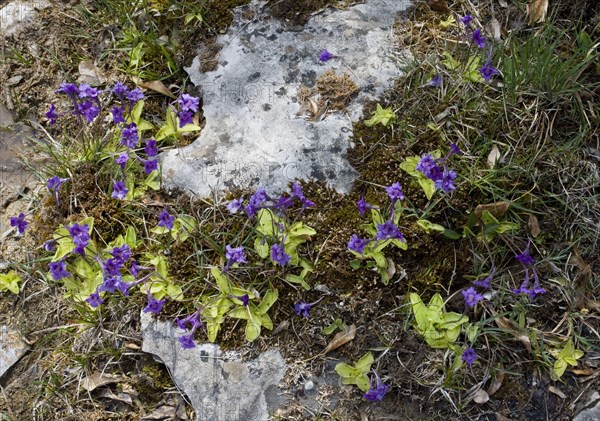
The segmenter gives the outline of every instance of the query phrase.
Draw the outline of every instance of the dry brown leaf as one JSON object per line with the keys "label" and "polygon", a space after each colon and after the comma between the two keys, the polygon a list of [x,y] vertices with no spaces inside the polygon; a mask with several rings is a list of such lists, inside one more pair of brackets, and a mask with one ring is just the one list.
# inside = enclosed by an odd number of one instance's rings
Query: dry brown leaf
{"label": "dry brown leaf", "polygon": [[175,99],[177,97],[159,80],[155,80],[153,81],[143,82],[139,83],[139,86],[145,89],[153,90],[154,91],[162,94],[171,98]]}
{"label": "dry brown leaf", "polygon": [[505,376],[504,371],[497,371],[488,388],[487,392],[489,396],[493,396],[500,388],[503,382]]}
{"label": "dry brown leaf", "polygon": [[86,83],[92,86],[100,85],[106,82],[106,78],[94,63],[93,61],[89,60],[85,60],[80,62],[78,68],[79,72],[78,83]]}
{"label": "dry brown leaf", "polygon": [[171,419],[169,420],[176,419],[177,414],[176,407],[163,405],[155,410],[150,414],[143,417],[140,421],[149,421]]}
{"label": "dry brown leaf", "polygon": [[86,377],[80,382],[83,388],[88,391],[92,391],[99,387],[118,382],[122,381],[123,379],[120,375],[104,374],[97,371]]}
{"label": "dry brown leaf", "polygon": [[527,225],[530,233],[534,238],[538,237],[541,232],[540,227],[539,229],[539,224],[538,220],[536,216],[530,213]]}
{"label": "dry brown leaf", "polygon": [[586,376],[591,375],[596,373],[596,369],[592,368],[586,368],[582,369],[571,369],[570,371],[576,375],[581,376]]}
{"label": "dry brown leaf", "polygon": [[487,159],[488,165],[490,168],[494,168],[501,157],[501,154],[499,148],[495,145],[493,145],[492,149],[489,154]]}
{"label": "dry brown leaf", "polygon": [[527,14],[529,18],[529,24],[536,23],[540,23],[546,20],[548,5],[549,0],[530,0],[527,6]]}
{"label": "dry brown leaf", "polygon": [[501,40],[501,29],[499,21],[497,19],[493,18],[487,23],[486,28],[487,32],[491,35],[494,40],[499,41]]}
{"label": "dry brown leaf", "polygon": [[476,207],[474,211],[476,217],[478,222],[479,222],[484,211],[488,211],[493,216],[496,218],[500,218],[505,215],[509,208],[509,203],[504,201],[501,201],[488,204],[481,204]]}
{"label": "dry brown leaf", "polygon": [[125,403],[129,405],[133,405],[133,402],[131,397],[126,393],[121,393],[115,394],[108,388],[104,388],[99,391],[99,397],[101,398],[105,398]]}
{"label": "dry brown leaf", "polygon": [[451,11],[447,4],[446,0],[427,0],[427,4],[433,12],[434,11],[440,13],[446,14],[451,13]]}
{"label": "dry brown leaf", "polygon": [[552,393],[558,396],[563,399],[566,399],[566,395],[557,387],[553,386],[549,386],[548,390]]}
{"label": "dry brown leaf", "polygon": [[522,342],[522,343],[529,352],[531,352],[531,342],[529,338],[526,334],[522,333],[521,329],[508,319],[504,317],[497,317],[495,320],[497,325],[501,328],[506,330],[517,339]]}
{"label": "dry brown leaf", "polygon": [[476,403],[481,404],[485,403],[490,400],[488,393],[482,389],[478,389],[473,395],[473,399]]}
{"label": "dry brown leaf", "polygon": [[326,353],[330,352],[338,348],[351,341],[355,338],[356,330],[355,325],[351,325],[347,327],[342,331],[337,333],[324,350],[323,352]]}

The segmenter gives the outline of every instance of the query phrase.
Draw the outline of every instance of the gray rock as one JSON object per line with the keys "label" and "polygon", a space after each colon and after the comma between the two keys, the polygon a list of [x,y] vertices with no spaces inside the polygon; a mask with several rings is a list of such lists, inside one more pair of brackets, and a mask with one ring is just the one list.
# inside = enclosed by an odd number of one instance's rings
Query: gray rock
{"label": "gray rock", "polygon": [[0,326],[0,378],[26,353],[29,347],[22,337],[19,332],[5,325]]}
{"label": "gray rock", "polygon": [[177,339],[185,333],[170,322],[158,321],[146,313],[142,313],[143,351],[157,356],[168,368],[174,382],[189,399],[195,409],[197,418],[204,421],[241,420],[263,421],[269,419],[269,413],[283,403],[277,384],[282,380],[286,370],[286,364],[278,350],[269,350],[263,353],[255,360],[242,361],[240,354],[234,351],[223,351],[216,344],[201,344],[191,349],[183,349]]}
{"label": "gray rock", "polygon": [[[202,197],[220,194],[224,190],[242,187],[266,187],[271,194],[286,190],[288,182],[297,179],[315,179],[324,181],[341,192],[348,192],[357,174],[346,159],[346,153],[352,133],[352,122],[360,118],[365,101],[375,99],[401,75],[399,58],[393,54],[392,26],[398,13],[408,7],[410,1],[396,0],[369,0],[341,11],[330,9],[314,17],[301,29],[286,29],[282,23],[266,14],[264,0],[255,0],[250,5],[237,9],[234,24],[217,40],[223,46],[215,71],[200,72],[200,58],[196,57],[187,71],[192,82],[201,90],[206,126],[196,141],[188,147],[170,151],[162,156],[163,178],[166,188],[179,188]],[[345,113],[337,111],[328,113],[319,122],[298,113],[302,109],[297,95],[301,86],[313,87],[320,76],[331,68],[339,75],[347,73],[360,89]],[[325,62],[319,62],[319,54],[324,48],[339,57]]]}
{"label": "gray rock", "polygon": [[49,2],[42,0],[33,0],[31,1],[17,1],[9,3],[0,9],[0,33],[7,35],[13,34],[22,25],[32,21],[36,15],[38,10],[40,10],[50,6]]}
{"label": "gray rock", "polygon": [[585,400],[583,404],[583,408],[574,416],[573,421],[596,421],[600,420],[600,394],[598,391],[594,391],[589,393]]}

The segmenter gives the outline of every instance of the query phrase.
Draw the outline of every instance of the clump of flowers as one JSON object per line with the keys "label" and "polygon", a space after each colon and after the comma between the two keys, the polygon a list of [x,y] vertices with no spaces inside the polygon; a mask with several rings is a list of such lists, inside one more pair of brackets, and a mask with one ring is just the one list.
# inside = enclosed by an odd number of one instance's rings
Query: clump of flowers
{"label": "clump of flowers", "polygon": [[370,379],[370,388],[367,392],[363,394],[363,397],[368,400],[373,402],[377,401],[381,401],[389,389],[389,385],[382,382],[378,374],[375,370],[372,370],[374,374],[375,380],[375,385],[373,382],[373,378]]}
{"label": "clump of flowers", "polygon": [[433,181],[436,189],[440,189],[445,192],[449,192],[455,190],[454,180],[457,178],[457,173],[453,170],[448,168],[448,160],[453,155],[459,155],[462,153],[456,144],[452,144],[450,150],[446,156],[440,158],[436,158],[431,154],[427,153],[422,155],[415,168],[417,171],[421,172],[424,176]]}
{"label": "clump of flowers", "polygon": [[[531,300],[535,299],[539,295],[544,294],[546,291],[541,285],[539,277],[535,267],[535,260],[530,254],[530,241],[525,250],[519,254],[515,255],[515,258],[521,263],[525,270],[525,277],[519,288],[512,290],[516,294],[526,294]],[[531,288],[529,288],[530,284],[530,276],[533,275],[534,282]]]}

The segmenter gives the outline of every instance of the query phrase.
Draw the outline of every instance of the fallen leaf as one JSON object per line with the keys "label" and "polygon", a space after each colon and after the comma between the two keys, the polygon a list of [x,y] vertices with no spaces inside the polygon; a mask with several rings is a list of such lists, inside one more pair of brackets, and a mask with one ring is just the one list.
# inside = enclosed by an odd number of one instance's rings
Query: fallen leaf
{"label": "fallen leaf", "polygon": [[539,224],[538,220],[536,216],[530,213],[527,225],[530,233],[534,238],[538,237],[541,232],[540,227],[539,229]]}
{"label": "fallen leaf", "polygon": [[88,391],[92,391],[99,387],[104,386],[108,384],[116,383],[124,379],[119,375],[105,374],[97,371],[86,377],[80,382],[83,388]]}
{"label": "fallen leaf", "polygon": [[506,1],[507,0],[498,0],[498,2],[500,6],[505,8],[509,6],[508,5]]}
{"label": "fallen leaf", "polygon": [[596,369],[590,368],[586,368],[582,369],[571,369],[570,371],[576,375],[581,376],[586,376],[591,375],[596,373]]}
{"label": "fallen leaf", "polygon": [[100,85],[106,82],[106,79],[100,70],[96,66],[93,61],[89,60],[84,60],[79,63],[79,72],[78,83],[86,83],[92,86]]}
{"label": "fallen leaf", "polygon": [[451,13],[451,11],[447,4],[446,0],[427,0],[427,4],[430,8],[431,10],[436,12],[445,14],[447,13]]}
{"label": "fallen leaf", "polygon": [[273,330],[272,335],[276,335],[288,329],[290,322],[287,320],[283,320],[283,321],[279,323],[277,327]]}
{"label": "fallen leaf", "polygon": [[351,325],[347,327],[342,331],[337,333],[334,337],[329,343],[323,352],[326,353],[330,352],[338,348],[351,341],[355,338],[356,330],[355,325]]}
{"label": "fallen leaf", "polygon": [[521,329],[508,319],[504,317],[496,317],[495,322],[501,329],[505,329],[509,333],[517,339],[522,342],[522,343],[529,352],[531,352],[531,342],[529,338],[526,334],[522,333]]}
{"label": "fallen leaf", "polygon": [[501,157],[501,154],[498,147],[495,145],[493,145],[492,149],[488,156],[487,160],[489,168],[494,168]]}
{"label": "fallen leaf", "polygon": [[176,408],[172,406],[167,406],[163,405],[155,410],[150,414],[143,417],[141,421],[165,420],[167,419],[171,420],[175,419],[176,415]]}
{"label": "fallen leaf", "polygon": [[476,403],[481,404],[485,403],[490,400],[488,393],[482,389],[478,389],[473,395],[473,399]]}
{"label": "fallen leaf", "polygon": [[500,370],[501,371],[497,371],[488,388],[487,392],[489,396],[493,396],[500,388],[503,382],[505,376],[504,371]]}
{"label": "fallen leaf", "polygon": [[154,91],[162,94],[171,98],[175,99],[177,97],[159,80],[155,80],[153,81],[143,82],[139,83],[139,86],[145,89],[153,90]]}
{"label": "fallen leaf", "polygon": [[501,29],[499,21],[494,18],[490,20],[486,26],[487,32],[491,35],[494,40],[499,41],[501,40]]}
{"label": "fallen leaf", "polygon": [[481,204],[476,207],[474,211],[477,221],[480,221],[484,211],[488,211],[493,216],[496,218],[500,218],[505,215],[509,208],[509,203],[504,201],[501,201],[488,204]]}
{"label": "fallen leaf", "polygon": [[552,393],[558,396],[563,399],[566,399],[566,395],[558,388],[554,386],[549,386],[548,390]]}
{"label": "fallen leaf", "polygon": [[527,14],[529,18],[529,24],[536,23],[540,23],[546,20],[548,5],[548,0],[530,0],[527,6]]}
{"label": "fallen leaf", "polygon": [[104,388],[99,391],[99,395],[97,395],[101,398],[105,398],[125,403],[133,406],[133,402],[131,397],[126,393],[121,393],[115,394],[108,388]]}

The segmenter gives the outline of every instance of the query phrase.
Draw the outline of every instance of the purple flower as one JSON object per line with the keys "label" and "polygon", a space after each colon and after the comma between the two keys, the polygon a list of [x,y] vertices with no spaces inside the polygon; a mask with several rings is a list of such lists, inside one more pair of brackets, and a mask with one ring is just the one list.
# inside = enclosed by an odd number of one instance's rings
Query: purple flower
{"label": "purple flower", "polygon": [[531,266],[535,263],[533,258],[530,254],[530,247],[531,241],[529,241],[527,245],[525,250],[521,253],[517,255],[515,255],[515,257],[519,262],[525,266]]}
{"label": "purple flower", "polygon": [[453,142],[450,146],[450,150],[448,156],[449,157],[456,154],[457,155],[462,155],[462,152],[458,146],[454,143]]}
{"label": "purple flower", "polygon": [[136,88],[132,90],[125,93],[125,98],[130,101],[130,105],[134,105],[136,103],[140,100],[143,100],[145,97],[141,89],[140,88]]}
{"label": "purple flower", "polygon": [[243,246],[238,247],[234,248],[229,245],[226,245],[226,252],[225,256],[227,259],[227,264],[228,268],[231,264],[238,263],[247,263],[245,254]]}
{"label": "purple flower", "polygon": [[109,276],[104,278],[103,282],[97,290],[97,291],[102,292],[106,292],[113,293],[117,290],[117,286],[122,280],[122,279],[120,275],[116,275],[112,276]]}
{"label": "purple flower", "polygon": [[403,240],[403,235],[399,231],[397,226],[393,222],[388,220],[383,224],[377,224],[377,234],[376,236],[377,240],[398,239]]}
{"label": "purple flower", "polygon": [[123,263],[124,263],[130,259],[132,255],[131,249],[130,249],[129,245],[125,244],[119,247],[114,247],[110,252],[110,253],[114,258]]}
{"label": "purple flower", "polygon": [[250,299],[248,294],[244,294],[243,296],[232,296],[235,298],[241,301],[244,307],[247,307],[249,303]]}
{"label": "purple flower", "polygon": [[497,69],[492,66],[490,61],[488,60],[483,67],[480,68],[479,71],[483,78],[484,78],[485,82],[489,82],[493,76],[498,75],[499,73],[498,69]]}
{"label": "purple flower", "polygon": [[319,302],[324,298],[322,296],[320,299],[312,303],[305,303],[304,301],[300,301],[300,302],[294,305],[294,309],[297,316],[302,316],[306,318],[309,318],[310,316],[309,312],[312,306],[313,306]]}
{"label": "purple flower", "polygon": [[159,218],[158,216],[159,221],[157,225],[168,229],[169,231],[173,229],[175,217],[169,214],[169,212],[165,209],[159,214]]}
{"label": "purple flower", "polygon": [[436,87],[441,87],[443,83],[443,75],[439,73],[435,75],[425,86]]}
{"label": "purple flower", "polygon": [[198,111],[199,105],[199,98],[183,93],[177,101],[180,107],[180,110],[184,112],[190,111],[194,113]]}
{"label": "purple flower", "polygon": [[249,217],[253,217],[259,209],[263,207],[264,203],[269,199],[264,188],[260,188],[249,198],[249,203],[244,209],[246,213],[247,213]]}
{"label": "purple flower", "polygon": [[359,211],[359,215],[362,216],[368,209],[372,209],[373,207],[365,201],[364,196],[356,203]]}
{"label": "purple flower", "polygon": [[99,95],[102,91],[90,86],[89,84],[82,83],[79,88],[79,98],[88,98],[97,99]]}
{"label": "purple flower", "polygon": [[464,17],[459,18],[459,21],[465,25],[465,26],[469,27],[472,20],[474,19],[473,16],[469,15],[465,15]]}
{"label": "purple flower", "polygon": [[152,295],[148,294],[148,303],[146,307],[145,307],[143,311],[152,313],[158,315],[161,311],[165,303],[165,300],[156,300]]}
{"label": "purple flower", "polygon": [[468,288],[470,289],[464,290],[462,292],[465,303],[466,304],[470,307],[472,307],[476,305],[479,301],[483,300],[483,295],[479,294],[473,287]]}
{"label": "purple flower", "polygon": [[49,268],[50,274],[55,281],[57,281],[70,276],[72,275],[66,270],[66,263],[63,261],[56,261],[58,262],[53,262],[49,263]]}
{"label": "purple flower", "polygon": [[47,188],[51,191],[57,192],[59,190],[63,183],[69,180],[68,178],[61,178],[57,176],[53,176],[47,180]]}
{"label": "purple flower", "polygon": [[441,189],[445,192],[449,192],[455,190],[456,187],[454,186],[453,181],[457,176],[456,171],[444,169],[440,178],[436,179],[434,183],[436,188]]}
{"label": "purple flower", "polygon": [[190,335],[185,335],[178,338],[179,342],[181,345],[183,349],[190,349],[195,347],[196,345],[193,339],[193,334],[188,334]]}
{"label": "purple flower", "polygon": [[126,85],[125,85],[120,81],[118,81],[113,87],[111,91],[120,99],[123,100],[123,99],[125,95],[129,90]]}
{"label": "purple flower", "polygon": [[14,217],[10,217],[10,223],[11,227],[16,227],[18,231],[19,234],[24,234],[27,228],[29,222],[25,221],[25,219],[26,215],[24,213],[20,213],[18,216]]}
{"label": "purple flower", "polygon": [[189,111],[183,111],[178,113],[179,121],[179,128],[183,127],[188,124],[192,124],[193,122],[193,112]]}
{"label": "purple flower", "polygon": [[355,234],[354,233],[348,243],[348,248],[353,251],[354,251],[359,254],[362,254],[364,249],[368,244],[371,241],[368,239],[362,239]]}
{"label": "purple flower", "polygon": [[123,169],[121,170],[125,170],[126,164],[129,159],[129,155],[128,152],[122,152],[115,160],[115,162]]}
{"label": "purple flower", "polygon": [[121,292],[124,296],[128,297],[130,293],[130,289],[135,285],[135,282],[126,282],[121,279],[116,283],[116,289]]}
{"label": "purple flower", "polygon": [[480,48],[484,48],[486,44],[486,42],[485,38],[482,34],[480,29],[477,29],[473,32],[472,37],[472,41]]}
{"label": "purple flower", "polygon": [[56,122],[59,116],[57,112],[56,114],[56,109],[54,103],[51,103],[51,105],[49,111],[45,113],[45,115],[49,120],[50,125],[54,125]]}
{"label": "purple flower", "polygon": [[85,117],[88,123],[91,123],[94,119],[100,112],[99,108],[90,101],[86,100],[85,102],[77,104],[77,114],[82,115]]}
{"label": "purple flower", "polygon": [[496,269],[492,267],[492,273],[487,277],[482,280],[477,280],[472,283],[475,285],[484,288],[491,288],[491,282],[495,273]]}
{"label": "purple flower", "polygon": [[111,276],[115,276],[120,274],[120,270],[124,262],[120,260],[113,257],[106,260],[103,265],[103,268],[106,273]]}
{"label": "purple flower", "polygon": [[156,140],[152,139],[148,139],[144,148],[145,154],[149,157],[153,157],[157,155],[158,153],[158,149]]}
{"label": "purple flower", "polygon": [[282,211],[286,211],[288,208],[292,206],[294,202],[292,197],[286,197],[282,195],[279,199],[275,202],[274,207]]}
{"label": "purple flower", "polygon": [[231,213],[229,214],[233,214],[237,213],[243,206],[241,197],[240,199],[236,199],[232,200],[227,206],[227,210]]}
{"label": "purple flower", "polygon": [[139,138],[136,124],[132,122],[131,124],[125,125],[121,132],[121,141],[120,143],[128,148],[136,148]]}
{"label": "purple flower", "polygon": [[111,197],[119,200],[123,200],[127,195],[129,190],[125,187],[125,183],[122,181],[115,181],[113,185],[113,190],[111,196]]}
{"label": "purple flower", "polygon": [[137,277],[138,274],[141,269],[143,269],[143,267],[137,263],[138,262],[134,259],[131,264],[130,271],[134,278]]}
{"label": "purple flower", "polygon": [[80,91],[76,84],[63,82],[60,86],[58,90],[56,90],[56,93],[59,93],[67,95],[71,100],[76,101],[77,95],[78,95]]}
{"label": "purple flower", "polygon": [[75,246],[74,252],[85,256],[85,248],[88,244],[90,239],[89,230],[89,226],[86,224],[81,225],[81,226],[76,223],[68,227],[68,231],[72,238],[72,240]]}
{"label": "purple flower", "polygon": [[335,56],[325,49],[320,53],[319,58],[319,60],[322,62],[326,62],[331,59],[335,57]]}
{"label": "purple flower", "polygon": [[104,302],[100,295],[98,291],[96,291],[90,295],[85,301],[93,308],[96,308],[104,303]]}
{"label": "purple flower", "polygon": [[55,250],[56,244],[56,240],[52,239],[51,239],[44,242],[43,247],[45,250],[50,252]]}
{"label": "purple flower", "polygon": [[386,187],[386,191],[393,203],[394,202],[398,200],[403,200],[404,198],[401,185],[398,181],[390,186]]}
{"label": "purple flower", "polygon": [[301,185],[295,182],[293,183],[292,184],[292,193],[291,197],[300,199],[301,200],[305,198]]}
{"label": "purple flower", "polygon": [[370,388],[367,392],[363,394],[363,397],[368,400],[373,402],[376,401],[381,401],[389,389],[389,385],[384,384],[381,380],[377,373],[373,369],[373,373],[375,374],[376,383],[374,386],[372,377],[370,383]]}
{"label": "purple flower", "polygon": [[436,167],[437,160],[430,154],[423,154],[421,158],[416,167],[416,170],[423,173],[426,177],[430,178],[431,170]]}
{"label": "purple flower", "polygon": [[291,256],[285,253],[284,245],[280,244],[274,244],[271,248],[271,256],[272,260],[282,266],[285,266],[291,260]]}
{"label": "purple flower", "polygon": [[463,352],[461,358],[468,366],[471,366],[478,357],[476,353],[473,348],[466,348]]}
{"label": "purple flower", "polygon": [[202,326],[202,321],[201,323],[200,316],[201,308],[192,314],[182,319],[176,318],[175,321],[179,328],[183,330],[187,330],[189,325],[191,325],[191,332],[193,333],[198,327]]}
{"label": "purple flower", "polygon": [[144,167],[144,172],[145,174],[149,174],[158,169],[158,161],[155,159],[149,159],[147,160],[142,160]]}
{"label": "purple flower", "polygon": [[124,111],[122,107],[115,106],[110,109],[110,113],[112,114],[113,118],[113,124],[117,125],[117,124],[121,123],[125,123],[125,119],[123,115]]}

